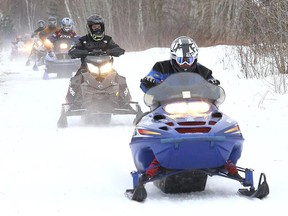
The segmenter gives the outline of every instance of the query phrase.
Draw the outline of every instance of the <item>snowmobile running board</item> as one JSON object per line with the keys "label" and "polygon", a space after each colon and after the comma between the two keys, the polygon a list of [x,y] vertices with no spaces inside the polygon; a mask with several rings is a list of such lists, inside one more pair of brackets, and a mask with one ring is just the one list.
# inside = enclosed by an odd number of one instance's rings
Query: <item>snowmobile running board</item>
{"label": "snowmobile running board", "polygon": [[[245,178],[236,177],[230,176],[224,173],[205,169],[201,170],[198,170],[211,176],[216,175],[228,178],[239,181],[243,186],[250,187],[249,189],[245,188],[241,189],[237,189],[240,194],[248,197],[261,199],[266,197],[270,193],[268,184],[266,180],[266,175],[263,173],[260,174],[259,182],[258,185],[258,189],[255,189],[253,181],[253,170],[251,169],[245,169],[237,166],[237,170],[245,173]],[[176,171],[167,175],[155,177],[152,178],[147,181],[143,181],[141,173],[135,171],[131,172],[131,173],[133,180],[133,189],[127,189],[125,192],[126,197],[127,197],[131,200],[137,201],[140,202],[144,201],[147,197],[147,192],[144,186],[145,184],[149,182],[153,182],[155,180],[160,179],[167,176],[177,174],[175,173],[180,173],[188,170],[176,170]]]}

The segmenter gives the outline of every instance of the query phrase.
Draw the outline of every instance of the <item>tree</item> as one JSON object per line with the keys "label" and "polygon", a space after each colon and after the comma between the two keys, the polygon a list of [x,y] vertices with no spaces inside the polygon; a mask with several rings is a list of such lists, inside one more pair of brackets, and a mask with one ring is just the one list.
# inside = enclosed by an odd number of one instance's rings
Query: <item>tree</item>
{"label": "tree", "polygon": [[15,35],[15,31],[12,20],[9,15],[6,15],[0,14],[0,40],[3,45],[9,43],[9,45],[12,37],[13,39]]}

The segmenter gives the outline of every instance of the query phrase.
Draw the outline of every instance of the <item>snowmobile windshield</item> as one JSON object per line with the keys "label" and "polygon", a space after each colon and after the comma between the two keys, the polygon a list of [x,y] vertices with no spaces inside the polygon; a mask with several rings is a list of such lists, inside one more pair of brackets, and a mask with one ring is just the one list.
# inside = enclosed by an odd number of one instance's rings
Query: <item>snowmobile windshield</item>
{"label": "snowmobile windshield", "polygon": [[195,73],[179,72],[181,73],[176,73],[169,76],[165,81],[158,85],[148,90],[144,96],[144,103],[150,107],[159,105],[175,101],[179,101],[197,99],[202,100],[209,101],[217,106],[223,103],[225,99],[225,92],[223,88],[219,86],[212,84],[207,81],[201,76]]}

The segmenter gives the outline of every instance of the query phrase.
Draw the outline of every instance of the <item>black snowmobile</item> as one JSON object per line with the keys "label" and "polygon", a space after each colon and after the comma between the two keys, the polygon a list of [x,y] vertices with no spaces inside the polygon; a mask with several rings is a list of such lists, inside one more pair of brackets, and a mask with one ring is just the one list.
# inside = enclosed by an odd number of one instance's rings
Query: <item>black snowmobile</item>
{"label": "black snowmobile", "polygon": [[[136,102],[131,101],[131,96],[127,86],[125,77],[119,75],[116,70],[113,69],[113,57],[108,55],[102,55],[100,56],[87,56],[85,59],[87,66],[85,70],[81,72],[80,80],[72,81],[72,78],[70,85],[76,85],[77,92],[73,92],[75,95],[74,103],[66,103],[62,104],[61,116],[58,121],[57,126],[60,128],[64,128],[68,126],[67,116],[80,116],[88,124],[109,124],[111,120],[112,115],[136,115],[134,122],[143,114],[141,110],[140,105]],[[73,91],[70,87],[69,92]]]}

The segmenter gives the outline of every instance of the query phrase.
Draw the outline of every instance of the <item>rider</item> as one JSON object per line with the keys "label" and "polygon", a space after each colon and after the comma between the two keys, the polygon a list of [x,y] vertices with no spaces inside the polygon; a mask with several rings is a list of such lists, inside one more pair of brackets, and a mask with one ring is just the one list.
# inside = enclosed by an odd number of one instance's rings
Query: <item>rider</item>
{"label": "rider", "polygon": [[[74,24],[72,19],[68,17],[66,17],[62,19],[61,24],[61,29],[58,30],[54,33],[48,38],[51,42],[53,45],[57,40],[62,39],[70,39],[75,42],[78,41],[79,37],[73,29],[73,24]],[[51,47],[47,47],[48,51],[48,55],[51,57],[53,57],[52,51],[52,47],[50,46]]]}
{"label": "rider", "polygon": [[192,38],[185,36],[180,36],[173,41],[171,45],[170,52],[170,59],[168,60],[157,62],[154,65],[152,69],[141,81],[140,87],[145,93],[151,88],[165,80],[167,77],[174,73],[181,72],[191,72],[200,74],[204,78],[210,82],[219,86],[220,82],[212,76],[212,71],[199,63],[198,62],[198,46]]}
{"label": "rider", "polygon": [[78,42],[69,50],[69,54],[71,58],[81,58],[82,65],[75,75],[81,74],[81,69],[86,68],[85,57],[89,52],[94,52],[95,55],[107,54],[113,56],[118,57],[123,54],[124,54],[125,50],[119,47],[119,45],[115,43],[111,37],[105,34],[105,26],[104,19],[100,16],[95,14],[90,16],[87,20],[87,24],[86,26],[88,33],[80,38]]}
{"label": "rider", "polygon": [[31,35],[31,38],[34,38],[37,34],[38,36],[38,33],[44,30],[46,26],[46,22],[43,20],[38,20],[37,25],[37,29],[35,30],[34,31]]}
{"label": "rider", "polygon": [[57,26],[57,20],[54,16],[50,16],[48,19],[48,26],[43,29],[45,30],[40,31],[38,34],[39,37],[42,41],[45,46],[50,46],[45,43],[45,42],[47,38],[48,38],[57,31],[60,30],[60,27]]}
{"label": "rider", "polygon": [[[37,36],[39,32],[43,31],[44,30],[46,26],[46,22],[43,20],[39,20],[37,23],[37,29],[31,34],[31,38],[33,38]],[[33,46],[29,56],[26,62],[26,66],[30,65],[30,61],[33,59],[40,57],[41,56],[37,56],[37,50],[33,47],[35,46]],[[36,65],[34,65],[34,66],[36,70]]]}
{"label": "rider", "polygon": [[104,20],[100,15],[94,14],[87,18],[87,24],[86,26],[88,34],[85,35],[79,38],[79,41],[70,49],[68,53],[71,58],[81,58],[81,65],[74,77],[71,78],[68,90],[66,97],[66,101],[69,103],[73,103],[76,97],[77,93],[80,89],[80,85],[82,82],[82,73],[86,72],[87,64],[86,66],[85,60],[86,56],[90,53],[96,56],[105,54],[111,56],[118,57],[124,54],[125,50],[121,48],[118,44],[115,43],[111,37],[105,34],[105,25]]}
{"label": "rider", "polygon": [[[197,73],[207,80],[209,82],[216,85],[220,85],[220,81],[216,79],[212,76],[212,71],[199,63],[198,62],[198,47],[192,38],[186,36],[182,36],[177,38],[172,42],[170,52],[170,60],[156,62],[152,69],[141,81],[140,87],[145,93],[151,88],[162,82],[173,73],[182,72],[186,72]],[[142,177],[142,180],[145,181],[152,177],[158,172],[159,168],[159,162],[155,157],[150,164],[146,172]],[[238,172],[235,166],[231,161],[227,161],[224,167],[228,172],[229,175],[235,176],[239,176]]]}
{"label": "rider", "polygon": [[10,56],[10,60],[12,60],[14,56],[18,54],[18,50],[22,45],[23,47],[24,42],[22,37],[20,35],[16,35],[16,36],[12,42],[11,40],[12,46],[11,54]]}

